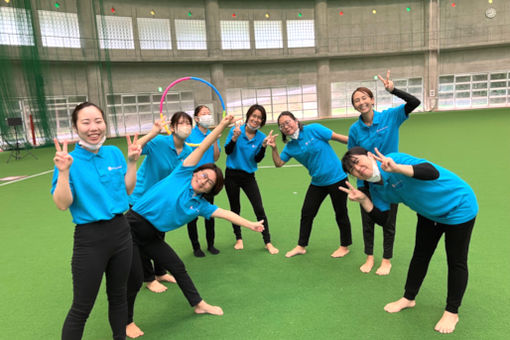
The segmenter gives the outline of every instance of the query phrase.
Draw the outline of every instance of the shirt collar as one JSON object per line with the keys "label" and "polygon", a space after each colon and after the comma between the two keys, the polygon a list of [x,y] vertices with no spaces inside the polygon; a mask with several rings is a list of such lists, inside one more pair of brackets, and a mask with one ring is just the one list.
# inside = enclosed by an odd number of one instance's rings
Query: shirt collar
{"label": "shirt collar", "polygon": [[76,142],[74,152],[73,150],[74,155],[75,155],[85,160],[90,160],[95,157],[99,157],[103,158],[104,150],[103,152],[103,147],[100,148],[97,154],[91,152],[87,150],[77,143]]}
{"label": "shirt collar", "polygon": [[[381,119],[379,112],[375,111],[374,112],[373,121],[371,126],[373,125],[378,125]],[[366,125],[362,118],[362,114],[361,116],[360,114],[359,119],[361,126],[365,128],[369,128],[370,126]]]}

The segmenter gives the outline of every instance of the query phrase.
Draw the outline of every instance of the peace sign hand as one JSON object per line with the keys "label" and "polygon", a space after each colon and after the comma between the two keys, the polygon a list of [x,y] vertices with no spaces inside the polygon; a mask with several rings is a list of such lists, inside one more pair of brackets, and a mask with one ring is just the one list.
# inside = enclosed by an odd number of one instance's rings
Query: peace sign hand
{"label": "peace sign hand", "polygon": [[352,201],[356,202],[360,202],[364,201],[367,197],[364,193],[352,186],[352,184],[348,182],[345,182],[345,185],[347,185],[347,188],[340,186],[337,188],[339,189],[346,193],[348,198]]}
{"label": "peace sign hand", "polygon": [[274,148],[276,145],[275,139],[278,135],[279,134],[273,135],[273,130],[270,131],[270,132],[264,140],[262,144],[263,147],[265,147],[268,145]]}
{"label": "peace sign hand", "polygon": [[167,120],[166,116],[162,116],[160,119],[155,121],[154,124],[152,128],[152,132],[155,134],[159,134],[162,129],[166,126],[170,124],[170,121]]}
{"label": "peace sign hand", "polygon": [[386,79],[385,79],[380,75],[378,75],[378,77],[383,83],[385,87],[385,88],[388,92],[392,92],[394,89],[394,84],[392,80],[390,80],[390,70],[387,70],[387,72]]}
{"label": "peace sign hand", "polygon": [[373,155],[375,159],[381,163],[381,169],[387,172],[398,172],[399,168],[399,167],[392,158],[386,157],[376,148],[374,149],[376,154],[377,155]]}
{"label": "peace sign hand", "polygon": [[240,125],[241,125],[241,121],[237,121],[235,125],[235,127],[233,131],[233,135],[232,140],[235,142],[241,134]]}
{"label": "peace sign hand", "polygon": [[56,153],[54,158],[53,159],[55,165],[59,171],[64,171],[69,170],[70,167],[73,161],[73,160],[72,156],[68,154],[68,144],[67,140],[64,141],[62,147],[60,145],[57,139],[58,138],[54,138],[54,144],[56,149]]}
{"label": "peace sign hand", "polygon": [[129,162],[136,162],[139,158],[141,154],[142,148],[137,142],[138,138],[138,133],[135,133],[132,143],[129,135],[126,135],[126,137],[128,148],[128,158]]}

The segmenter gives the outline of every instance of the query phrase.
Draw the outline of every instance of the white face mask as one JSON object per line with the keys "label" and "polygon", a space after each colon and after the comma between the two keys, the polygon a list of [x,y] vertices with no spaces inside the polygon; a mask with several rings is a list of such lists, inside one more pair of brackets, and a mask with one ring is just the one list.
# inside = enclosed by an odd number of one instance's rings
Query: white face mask
{"label": "white face mask", "polygon": [[291,135],[288,135],[287,137],[292,140],[297,140],[299,136],[299,131],[300,131],[298,127],[295,132]]}
{"label": "white face mask", "polygon": [[254,126],[253,126],[249,123],[247,123],[245,124],[249,127],[248,128],[254,131],[258,130],[260,127],[260,125]]}
{"label": "white face mask", "polygon": [[106,135],[104,135],[100,141],[96,144],[92,144],[88,143],[80,138],[79,141],[79,145],[90,151],[95,151],[99,150],[101,146],[102,146],[106,139]]}
{"label": "white face mask", "polygon": [[191,131],[191,126],[189,125],[178,125],[175,131],[176,136],[183,140],[184,140],[190,135]]}
{"label": "white face mask", "polygon": [[377,166],[377,162],[373,159],[372,158],[373,168],[373,173],[371,177],[365,180],[369,182],[375,183],[379,182],[381,179],[381,175],[379,167]]}
{"label": "white face mask", "polygon": [[199,117],[199,121],[198,122],[200,126],[204,128],[208,128],[213,125],[214,121],[213,117],[209,114],[210,115],[204,115]]}

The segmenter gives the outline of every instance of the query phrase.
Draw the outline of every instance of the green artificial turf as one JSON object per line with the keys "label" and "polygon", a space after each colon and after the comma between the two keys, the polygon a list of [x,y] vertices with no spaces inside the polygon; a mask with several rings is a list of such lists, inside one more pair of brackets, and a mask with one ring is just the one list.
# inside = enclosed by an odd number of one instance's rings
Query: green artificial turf
{"label": "green artificial turf", "polygon": [[[469,257],[470,279],[460,312],[460,321],[454,334],[444,336],[433,331],[433,327],[442,314],[446,296],[446,264],[443,241],[439,244],[414,308],[393,315],[383,312],[384,305],[401,297],[414,242],[416,215],[402,204],[399,209],[392,273],[386,277],[361,273],[358,268],[365,260],[358,205],[350,202],[349,207],[353,236],[351,251],[344,259],[334,259],[329,256],[339,246],[339,237],[330,200],[325,200],[315,220],[307,255],[287,259],[283,255],[297,244],[301,205],[310,180],[304,167],[273,168],[269,151],[256,174],[268,218],[273,244],[281,251],[272,257],[263,249],[262,235],[243,229],[245,250],[233,250],[234,238],[231,226],[223,220],[216,220],[216,247],[222,252],[216,256],[209,254],[204,258],[194,258],[185,227],[168,233],[166,239],[181,257],[203,298],[208,302],[223,307],[225,316],[195,315],[176,285],[170,283],[166,292],[157,295],[142,288],[137,300],[134,319],[146,334],[140,339],[332,339],[339,338],[362,339],[427,339],[435,337],[454,339],[506,339],[508,335],[508,317],[510,297],[510,267],[507,262],[510,254],[509,172],[510,168],[510,109],[483,110],[416,114],[400,128],[400,151],[428,159],[455,172],[470,184],[477,194],[480,210],[472,237]],[[52,172],[15,183],[0,186],[0,230],[1,268],[0,339],[57,339],[72,299],[70,263],[74,227],[69,213],[57,210],[49,194]],[[52,169],[53,147],[33,149],[36,160],[30,156],[5,164],[10,152],[0,152],[0,177],[38,174]],[[103,285],[85,329],[84,339],[112,339],[107,318],[107,303]],[[346,134],[354,119],[320,121],[337,132]],[[378,227],[375,238],[376,267],[382,255],[382,232]],[[255,218],[250,205],[243,195],[241,214],[250,219]],[[229,208],[224,190],[214,202],[221,207]],[[345,151],[345,145],[331,142],[340,158]],[[203,220],[199,219],[200,241],[205,244]],[[124,138],[108,141],[126,150]],[[225,158],[223,153],[218,164],[224,168]],[[266,133],[275,126],[262,128]]]}

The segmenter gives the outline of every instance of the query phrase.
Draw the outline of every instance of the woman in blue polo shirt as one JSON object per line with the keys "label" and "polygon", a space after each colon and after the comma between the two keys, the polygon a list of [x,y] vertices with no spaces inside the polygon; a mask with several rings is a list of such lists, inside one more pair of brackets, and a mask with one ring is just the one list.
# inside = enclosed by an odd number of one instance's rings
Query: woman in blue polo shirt
{"label": "woman in blue polo shirt", "polygon": [[218,138],[220,134],[230,123],[234,122],[233,116],[227,116],[218,125],[182,163],[167,177],[156,184],[143,195],[126,215],[131,227],[134,242],[133,253],[133,261],[128,286],[128,323],[126,330],[128,335],[133,338],[144,334],[133,321],[133,312],[136,296],[143,280],[143,272],[140,261],[139,252],[143,253],[158,262],[173,275],[186,298],[197,314],[207,313],[221,316],[223,312],[220,307],[208,305],[200,296],[191,279],[187,273],[184,264],[169,244],[161,238],[160,233],[177,229],[199,216],[207,218],[218,217],[259,232],[263,230],[263,221],[251,222],[230,211],[224,210],[210,203],[204,196],[213,196],[219,193],[223,186],[223,176],[221,170],[215,165],[211,163],[198,166],[200,160],[206,151]]}
{"label": "woman in blue polo shirt", "polygon": [[311,177],[311,183],[308,188],[301,212],[300,231],[298,245],[286,254],[286,258],[306,253],[306,248],[308,244],[314,219],[324,199],[329,194],[335,211],[336,222],[340,231],[340,247],[331,254],[332,257],[342,257],[348,254],[349,246],[352,242],[351,227],[347,209],[347,195],[337,190],[338,186],[345,186],[347,175],[342,171],[340,161],[329,143],[330,139],[346,144],[348,140],[347,136],[338,134],[320,124],[312,124],[303,126],[290,111],[284,111],[279,116],[277,121],[284,141],[290,140],[279,155],[274,137],[269,139],[267,143],[272,147],[272,157],[276,167],[281,167],[293,157],[306,167]]}
{"label": "woman in blue polo shirt", "polygon": [[[200,105],[195,108],[194,117],[196,124],[187,140],[194,148],[203,141],[208,134],[210,134],[209,128],[214,124],[214,119],[208,107],[204,105]],[[198,238],[197,224],[198,218],[188,222],[188,233],[192,246],[194,255],[197,257],[204,257],[205,253],[201,250]],[[215,227],[214,218],[204,220],[206,232],[207,250],[214,255],[219,254],[219,250],[214,247],[215,233]],[[221,150],[219,140],[218,140],[206,150],[198,165],[201,165],[209,163],[215,163],[219,158]],[[214,204],[214,196],[209,196],[205,198],[210,200],[209,203]]]}
{"label": "woman in blue polo shirt", "polygon": [[[138,144],[142,147],[142,155],[146,156],[137,172],[137,180],[134,192],[129,196],[129,200],[131,207],[150,188],[155,184],[170,174],[192,151],[191,147],[185,144],[184,142],[191,132],[192,120],[190,116],[184,112],[180,111],[174,113],[171,118],[169,126],[172,135],[160,135],[161,130],[167,122],[164,118],[155,122],[151,131],[146,135],[138,140]],[[150,259],[143,257],[142,262],[144,273],[144,280],[148,289],[156,293],[160,293],[166,291],[167,287],[160,283],[160,281],[175,283],[175,279],[170,275],[166,271],[163,267],[156,262],[153,267]],[[163,239],[165,234],[161,233]]]}
{"label": "woman in blue polo shirt", "polygon": [[[389,69],[385,78],[378,76],[387,91],[405,101],[407,103],[379,112],[374,110],[375,100],[372,91],[364,86],[355,89],[351,97],[352,105],[360,114],[359,118],[350,128],[349,132],[348,149],[359,146],[371,151],[377,148],[384,154],[392,152],[398,152],[399,138],[399,128],[413,110],[420,105],[420,101],[415,97],[405,92],[395,88],[391,78]],[[393,255],[393,247],[395,236],[396,217],[398,208],[398,204],[391,204],[387,220],[383,229],[383,258],[380,266],[375,273],[379,275],[388,275],[391,270],[391,259]],[[374,237],[374,223],[360,205],[364,244],[364,250],[367,257],[365,262],[360,268],[361,272],[368,273],[372,270],[374,263],[373,249]],[[358,180],[357,187],[369,197],[370,193],[363,181]]]}
{"label": "woman in blue polo shirt", "polygon": [[[227,156],[225,178],[225,186],[231,210],[236,214],[240,214],[240,189],[242,188],[252,205],[257,220],[264,220],[264,230],[262,234],[266,249],[272,254],[276,254],[280,251],[272,245],[267,218],[265,213],[259,188],[254,174],[257,169],[257,163],[261,161],[264,157],[267,144],[266,135],[257,129],[264,127],[266,120],[266,112],[263,106],[254,103],[248,110],[246,114],[246,120],[244,125],[235,125],[230,131],[225,143],[225,152]],[[233,224],[233,230],[236,238],[235,249],[239,250],[244,248],[240,226]]]}
{"label": "woman in blue polo shirt", "polygon": [[441,237],[444,233],[448,270],[448,290],[445,311],[434,329],[441,333],[452,333],[459,319],[458,312],[468,281],[468,267],[467,262],[470,239],[478,209],[476,197],[469,185],[452,172],[428,161],[401,153],[391,153],[384,156],[375,148],[376,155],[359,146],[349,150],[342,159],[343,170],[360,179],[368,182],[371,199],[361,191],[354,188],[348,183],[349,189],[339,188],[349,194],[349,199],[359,202],[363,208],[375,222],[384,226],[387,219],[389,203],[403,203],[416,212],[418,216],[415,247],[408,273],[404,296],[400,299],[385,306],[387,312],[394,313],[406,308],[411,308],[416,305],[415,298],[426,275],[429,263]]}
{"label": "woman in blue polo shirt", "polygon": [[104,273],[106,277],[106,283],[109,306],[109,319],[114,339],[126,339],[125,327],[127,318],[126,287],[132,256],[132,243],[129,225],[123,214],[128,208],[128,194],[132,192],[136,181],[136,162],[140,155],[141,149],[136,143],[136,135],[132,145],[128,135],[128,164],[118,148],[113,146],[102,146],[106,138],[106,126],[104,112],[93,103],[85,102],[76,106],[72,114],[72,124],[78,136],[79,140],[71,154],[67,152],[67,141],[61,147],[55,138],[56,153],[54,159],[55,167],[51,192],[56,205],[61,211],[69,208],[75,225],[73,254],[71,263],[73,280],[73,302],[63,326],[62,339],[81,339],[86,321],[93,307]]}

